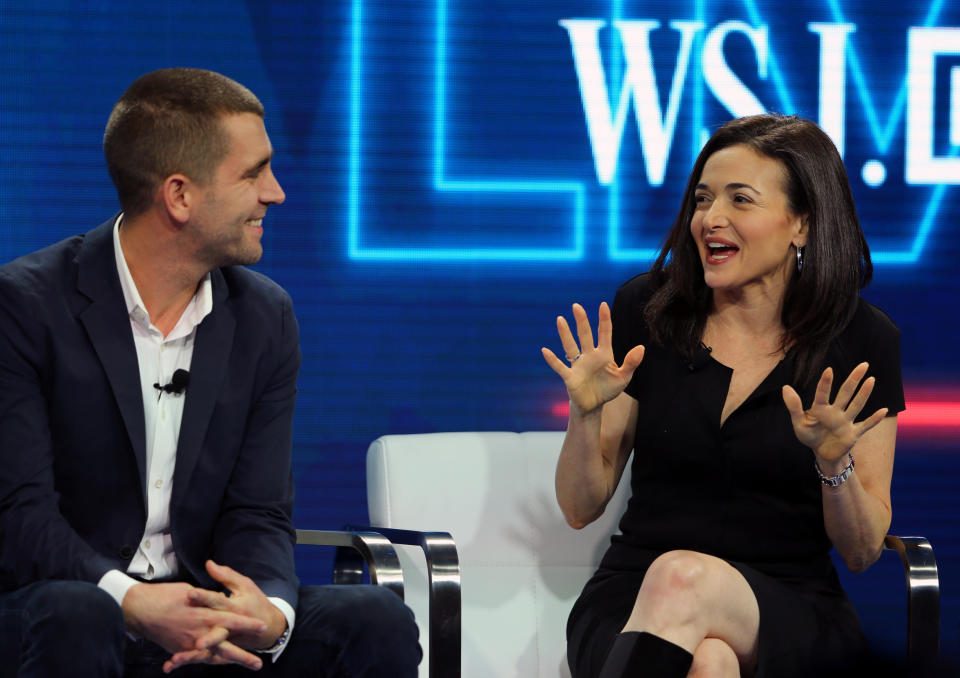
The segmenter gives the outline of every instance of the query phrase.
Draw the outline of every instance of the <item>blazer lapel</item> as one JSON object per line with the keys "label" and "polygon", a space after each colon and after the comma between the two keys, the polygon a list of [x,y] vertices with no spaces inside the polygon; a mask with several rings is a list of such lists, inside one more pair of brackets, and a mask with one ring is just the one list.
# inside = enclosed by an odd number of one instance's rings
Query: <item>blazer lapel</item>
{"label": "blazer lapel", "polygon": [[105,371],[135,454],[141,488],[145,487],[145,426],[138,360],[117,270],[113,244],[114,218],[86,234],[76,258],[78,268],[77,289],[92,302],[78,315]]}
{"label": "blazer lapel", "polygon": [[173,506],[178,504],[197,462],[211,417],[227,371],[236,322],[232,310],[227,302],[228,292],[225,279],[218,268],[211,272],[213,309],[197,328],[190,371],[190,379],[186,392],[177,451],[172,501]]}

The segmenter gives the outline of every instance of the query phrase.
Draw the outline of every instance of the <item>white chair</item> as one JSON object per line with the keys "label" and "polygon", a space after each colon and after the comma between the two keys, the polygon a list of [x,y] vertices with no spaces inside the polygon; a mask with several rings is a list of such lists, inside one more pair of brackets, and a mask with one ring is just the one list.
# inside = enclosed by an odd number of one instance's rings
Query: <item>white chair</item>
{"label": "white chair", "polygon": [[582,530],[573,530],[565,523],[555,499],[553,473],[563,436],[561,432],[490,432],[383,436],[370,445],[367,457],[368,504],[372,528],[393,540],[404,572],[405,597],[419,621],[425,657],[419,675],[450,677],[451,673],[430,672],[431,651],[428,606],[429,583],[423,554],[418,547],[398,544],[394,534],[380,527],[449,532],[456,544],[462,581],[462,675],[466,678],[546,678],[569,677],[565,653],[565,625],[570,608],[604,552],[629,496],[629,471],[602,518]]}
{"label": "white chair", "polygon": [[[595,570],[629,498],[629,466],[603,516],[579,532],[568,527],[555,500],[553,478],[563,432],[470,432],[384,436],[371,443],[367,456],[367,488],[371,530],[387,537],[394,544],[403,572],[404,597],[417,618],[425,657],[419,675],[434,678],[570,678],[565,651],[565,620],[582,587]],[[929,543],[924,538],[887,536],[886,547],[899,553],[906,569],[908,601],[908,654],[912,665],[921,666],[936,659],[939,648],[939,588],[936,564]]]}

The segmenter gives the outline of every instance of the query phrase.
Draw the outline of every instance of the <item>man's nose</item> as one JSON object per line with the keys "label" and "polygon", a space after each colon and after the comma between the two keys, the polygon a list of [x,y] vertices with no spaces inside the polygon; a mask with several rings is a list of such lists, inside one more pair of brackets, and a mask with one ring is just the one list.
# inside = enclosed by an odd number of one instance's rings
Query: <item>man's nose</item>
{"label": "man's nose", "polygon": [[285,194],[283,190],[271,169],[268,168],[267,174],[264,178],[264,184],[261,190],[260,201],[266,204],[280,204],[284,202],[285,198]]}

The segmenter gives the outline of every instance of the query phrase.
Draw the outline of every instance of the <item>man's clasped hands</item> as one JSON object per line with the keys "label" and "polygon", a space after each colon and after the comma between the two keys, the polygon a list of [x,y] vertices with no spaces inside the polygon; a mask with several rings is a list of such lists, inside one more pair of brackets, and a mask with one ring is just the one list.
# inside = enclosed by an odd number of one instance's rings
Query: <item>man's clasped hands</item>
{"label": "man's clasped hands", "polygon": [[165,674],[187,664],[236,664],[258,671],[262,666],[262,659],[252,652],[272,647],[287,627],[287,621],[281,610],[272,603],[252,580],[230,568],[207,560],[206,565],[207,573],[229,591],[229,595],[196,587],[184,582],[156,583],[138,583],[129,589],[123,600],[122,607],[127,630],[153,642],[173,654],[162,666]]}

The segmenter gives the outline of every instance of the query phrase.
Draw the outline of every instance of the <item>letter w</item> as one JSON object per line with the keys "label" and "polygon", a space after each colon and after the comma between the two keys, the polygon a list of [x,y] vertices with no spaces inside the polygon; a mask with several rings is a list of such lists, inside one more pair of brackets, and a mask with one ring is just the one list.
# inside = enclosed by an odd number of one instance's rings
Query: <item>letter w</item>
{"label": "letter w", "polygon": [[659,27],[659,22],[650,20],[630,20],[614,21],[613,26],[619,33],[626,65],[616,110],[612,110],[599,44],[599,32],[607,21],[595,19],[565,19],[558,22],[569,32],[598,180],[602,185],[609,185],[615,176],[628,108],[632,96],[648,181],[653,186],[661,186],[674,134],[679,106],[695,34],[703,28],[703,23],[696,21],[670,21],[670,27],[681,33],[681,42],[670,91],[666,115],[662,112],[653,64],[649,38],[650,31]]}

